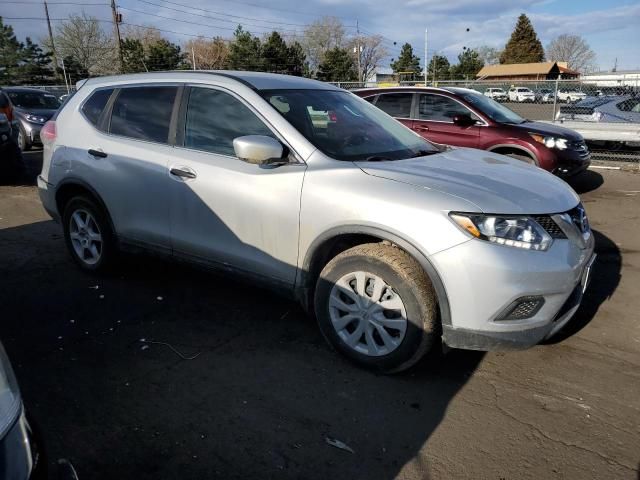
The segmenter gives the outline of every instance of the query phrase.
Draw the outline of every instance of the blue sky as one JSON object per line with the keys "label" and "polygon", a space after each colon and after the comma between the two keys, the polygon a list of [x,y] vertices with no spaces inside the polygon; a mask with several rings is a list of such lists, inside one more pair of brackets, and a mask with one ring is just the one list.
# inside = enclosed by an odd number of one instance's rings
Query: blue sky
{"label": "blue sky", "polygon": [[[293,35],[315,19],[327,14],[341,18],[350,32],[355,32],[356,19],[364,32],[382,34],[391,57],[396,56],[402,43],[411,42],[419,56],[423,56],[425,27],[429,29],[429,54],[443,54],[454,60],[463,47],[492,46],[500,48],[506,43],[519,13],[527,13],[544,45],[561,33],[578,34],[585,38],[597,55],[597,63],[601,69],[611,69],[617,57],[618,69],[640,69],[640,2],[634,0],[304,0],[175,0],[171,3],[164,0],[116,0],[127,23],[149,25],[183,34],[165,33],[175,43],[183,43],[194,35],[231,37],[234,22],[244,23],[246,29],[260,35],[275,27]],[[83,10],[105,20],[111,20],[107,0],[74,0],[81,5],[56,5],[54,3],[73,0],[50,0],[50,13],[53,18],[63,18],[69,13]],[[14,1],[0,0],[0,15],[7,17],[43,17],[43,6],[33,0]],[[4,20],[13,25],[19,38],[29,35],[40,40],[47,30],[43,20]],[[212,15],[224,20],[211,20]],[[187,9],[177,4],[190,5]],[[86,3],[102,3],[95,6]],[[173,9],[161,8],[159,4]]]}

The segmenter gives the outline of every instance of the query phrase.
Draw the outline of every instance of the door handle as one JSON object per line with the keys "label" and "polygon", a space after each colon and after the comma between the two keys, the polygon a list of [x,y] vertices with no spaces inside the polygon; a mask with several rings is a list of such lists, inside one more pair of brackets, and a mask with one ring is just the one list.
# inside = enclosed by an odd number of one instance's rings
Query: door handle
{"label": "door handle", "polygon": [[429,127],[427,126],[418,126],[414,127],[415,130],[421,132],[425,132],[429,131]]}
{"label": "door handle", "polygon": [[195,179],[197,176],[195,172],[189,169],[174,167],[170,169],[170,173],[175,176],[182,178],[189,179]]}
{"label": "door handle", "polygon": [[93,149],[89,149],[88,152],[88,154],[94,157],[102,158],[106,158],[108,155],[108,154],[102,151]]}

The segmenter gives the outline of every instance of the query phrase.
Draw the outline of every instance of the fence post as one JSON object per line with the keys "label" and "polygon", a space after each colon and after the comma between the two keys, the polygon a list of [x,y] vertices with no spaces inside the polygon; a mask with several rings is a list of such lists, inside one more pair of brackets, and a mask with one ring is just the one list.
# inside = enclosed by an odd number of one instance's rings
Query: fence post
{"label": "fence post", "polygon": [[558,91],[559,81],[561,74],[559,74],[556,78],[555,87],[554,98],[553,109],[552,118],[552,122],[555,122],[556,116],[556,111],[558,99]]}

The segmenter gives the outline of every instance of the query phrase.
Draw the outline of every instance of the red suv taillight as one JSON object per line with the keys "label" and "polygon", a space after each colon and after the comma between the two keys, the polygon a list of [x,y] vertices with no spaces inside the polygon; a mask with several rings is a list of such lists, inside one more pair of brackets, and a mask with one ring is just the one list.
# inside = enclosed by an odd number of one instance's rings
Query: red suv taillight
{"label": "red suv taillight", "polygon": [[40,134],[40,138],[42,143],[46,146],[51,145],[55,141],[57,133],[56,130],[56,123],[53,119],[45,123],[41,129]]}

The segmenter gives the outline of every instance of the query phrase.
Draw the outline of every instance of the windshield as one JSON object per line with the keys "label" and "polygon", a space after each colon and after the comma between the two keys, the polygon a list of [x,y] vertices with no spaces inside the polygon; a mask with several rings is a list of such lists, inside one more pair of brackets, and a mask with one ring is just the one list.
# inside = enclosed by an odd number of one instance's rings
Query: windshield
{"label": "windshield", "polygon": [[261,92],[262,96],[293,126],[316,147],[328,156],[338,160],[354,161],[369,160],[396,160],[416,157],[441,152],[438,148],[364,100],[348,92],[321,90],[271,90]]}
{"label": "windshield", "polygon": [[508,123],[517,124],[525,122],[526,120],[508,108],[486,96],[476,94],[466,93],[463,96],[465,100],[494,121],[500,123]]}
{"label": "windshield", "polygon": [[57,109],[60,104],[57,98],[53,95],[45,93],[35,92],[7,92],[14,106],[26,109]]}

